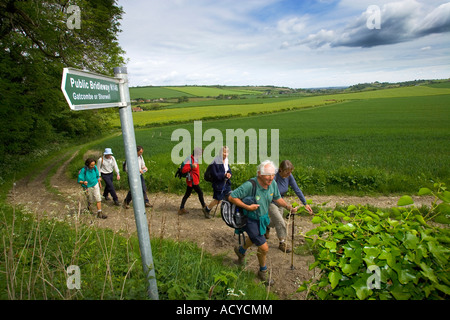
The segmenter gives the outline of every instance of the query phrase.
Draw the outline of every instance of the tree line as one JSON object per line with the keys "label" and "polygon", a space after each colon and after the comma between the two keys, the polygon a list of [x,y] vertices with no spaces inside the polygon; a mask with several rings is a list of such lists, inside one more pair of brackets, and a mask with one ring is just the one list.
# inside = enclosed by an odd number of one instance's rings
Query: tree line
{"label": "tree line", "polygon": [[108,119],[113,111],[107,109],[76,112],[70,110],[63,96],[61,89],[62,72],[64,67],[71,67],[88,70],[113,76],[113,68],[124,64],[124,52],[118,43],[117,37],[120,30],[120,22],[123,12],[122,8],[117,6],[114,0],[78,0],[74,3],[79,7],[79,28],[70,28],[67,22],[72,17],[68,9],[69,1],[3,0],[0,4],[0,138],[0,164],[8,157],[16,155],[25,155],[35,150],[56,142],[97,136],[111,129]]}

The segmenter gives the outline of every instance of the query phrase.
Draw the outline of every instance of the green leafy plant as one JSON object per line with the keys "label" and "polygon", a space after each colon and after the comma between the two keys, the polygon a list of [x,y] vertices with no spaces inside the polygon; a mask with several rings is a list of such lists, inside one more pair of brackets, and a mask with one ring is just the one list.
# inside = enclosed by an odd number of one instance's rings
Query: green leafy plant
{"label": "green leafy plant", "polygon": [[[420,196],[427,195],[433,195],[435,198],[428,213],[423,219],[428,220],[434,219],[436,222],[449,224],[450,220],[450,193],[447,189],[445,184],[441,183],[434,183],[435,191],[433,191],[428,188],[421,188],[418,193]],[[441,202],[438,201],[441,200]]]}
{"label": "green leafy plant", "polygon": [[446,299],[450,293],[449,265],[448,260],[450,251],[447,247],[450,240],[450,233],[448,229],[432,226],[430,220],[442,214],[448,214],[450,195],[443,184],[435,184],[435,191],[420,189],[419,194],[434,194],[438,200],[434,201],[428,213],[423,216],[414,205],[411,197],[405,195],[399,199],[397,206],[390,211],[370,210],[365,206],[350,205],[346,209],[334,210],[320,210],[311,221],[319,226],[303,235],[309,246],[314,248],[315,262],[310,265],[310,269],[318,268],[320,272],[310,280],[304,282],[297,291],[306,291],[309,299],[394,299],[401,300],[414,299]]}

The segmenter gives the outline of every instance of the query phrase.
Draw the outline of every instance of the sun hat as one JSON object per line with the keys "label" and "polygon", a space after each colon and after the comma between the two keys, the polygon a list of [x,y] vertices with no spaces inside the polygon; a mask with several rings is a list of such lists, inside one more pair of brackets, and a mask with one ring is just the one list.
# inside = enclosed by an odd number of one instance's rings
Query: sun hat
{"label": "sun hat", "polygon": [[113,155],[111,148],[105,148],[104,155]]}

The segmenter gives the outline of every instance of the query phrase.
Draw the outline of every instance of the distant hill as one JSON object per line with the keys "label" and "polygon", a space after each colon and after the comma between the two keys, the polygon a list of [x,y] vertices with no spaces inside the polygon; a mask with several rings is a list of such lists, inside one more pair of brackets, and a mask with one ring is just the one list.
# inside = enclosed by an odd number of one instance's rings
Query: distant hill
{"label": "distant hill", "polygon": [[425,85],[437,88],[450,88],[450,79],[444,79],[440,80],[417,80],[394,83],[384,82],[361,83],[347,87],[306,88],[301,88],[297,89],[293,88],[273,86],[223,86],[219,85],[211,86],[154,86],[130,87],[130,96],[132,100],[159,100],[178,99],[183,98],[183,102],[193,98],[231,99],[241,98],[249,96],[305,96],[330,94],[369,91],[411,86]]}
{"label": "distant hill", "polygon": [[267,95],[289,93],[295,93],[295,89],[285,87],[263,86],[167,86],[163,87],[157,86],[147,86],[143,87],[130,87],[130,96],[132,100],[141,99],[145,100],[148,99],[173,99],[181,97],[193,98],[196,97],[208,97],[213,98],[230,96],[259,95]]}
{"label": "distant hill", "polygon": [[383,89],[402,87],[411,86],[426,85],[431,87],[442,88],[450,88],[450,79],[444,79],[442,80],[419,80],[400,82],[396,83],[382,82],[365,83],[353,85],[348,87],[347,91],[352,91],[350,92],[359,91],[363,91]]}

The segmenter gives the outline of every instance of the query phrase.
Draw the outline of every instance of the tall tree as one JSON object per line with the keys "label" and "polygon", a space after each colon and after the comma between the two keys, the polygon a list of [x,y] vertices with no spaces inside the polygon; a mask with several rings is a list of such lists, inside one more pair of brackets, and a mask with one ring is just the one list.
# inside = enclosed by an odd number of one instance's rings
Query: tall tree
{"label": "tall tree", "polygon": [[[70,111],[60,89],[63,67],[74,67],[111,75],[114,67],[124,65],[123,51],[118,44],[117,36],[120,31],[120,20],[124,11],[112,0],[42,1],[34,0],[0,0],[0,142],[0,154],[25,154],[63,136],[70,138],[100,133],[107,128],[107,118],[111,111],[105,110],[97,110],[78,112]],[[75,5],[79,11],[68,11],[69,7]],[[80,22],[79,27],[71,21]]]}

